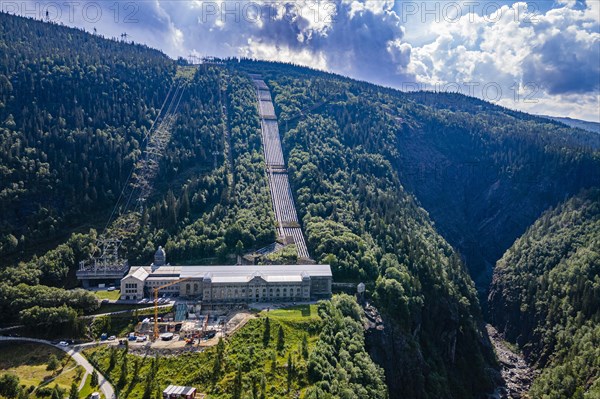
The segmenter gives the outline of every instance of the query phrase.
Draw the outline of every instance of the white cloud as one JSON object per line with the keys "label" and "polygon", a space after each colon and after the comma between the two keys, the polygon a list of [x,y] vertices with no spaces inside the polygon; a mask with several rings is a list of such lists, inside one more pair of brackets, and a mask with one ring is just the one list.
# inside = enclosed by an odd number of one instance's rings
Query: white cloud
{"label": "white cloud", "polygon": [[[482,88],[487,84],[497,85],[502,88],[502,96],[498,102],[503,105],[528,111],[570,116],[596,120],[600,119],[598,108],[598,93],[600,89],[600,37],[598,19],[600,9],[597,2],[591,3],[585,9],[573,1],[560,7],[549,10],[545,13],[532,13],[525,3],[516,3],[511,6],[503,6],[495,14],[483,15],[464,15],[455,22],[444,21],[436,25],[437,36],[433,42],[411,48],[411,61],[407,69],[414,74],[416,81],[426,84],[477,83]],[[476,90],[475,95],[486,98],[485,94]]]}
{"label": "white cloud", "polygon": [[[549,7],[550,2],[540,3],[544,9],[530,8],[538,3],[513,3],[509,0],[483,1],[473,13],[465,13],[469,8],[465,0],[426,2],[413,2],[418,8],[425,4],[429,10],[436,9],[443,15],[425,16],[414,14],[412,22],[406,20],[407,2],[388,0],[284,0],[277,2],[262,0],[249,1],[211,0],[176,1],[152,0],[125,2],[99,2],[103,13],[99,22],[82,17],[82,2],[73,20],[66,20],[67,14],[64,9],[61,22],[93,30],[113,38],[127,31],[131,40],[159,48],[173,57],[189,55],[244,56],[298,63],[343,74],[380,84],[402,88],[404,82],[419,82],[423,87],[436,88],[455,82],[470,89],[463,91],[490,100],[483,88],[487,84],[498,85],[502,90],[501,104],[515,108],[598,120],[598,95],[600,88],[600,0],[559,0]],[[533,90],[538,103],[527,103],[523,101]],[[455,12],[452,3],[460,5],[460,13]],[[29,1],[29,7],[43,3]],[[120,11],[115,18],[115,3]]]}

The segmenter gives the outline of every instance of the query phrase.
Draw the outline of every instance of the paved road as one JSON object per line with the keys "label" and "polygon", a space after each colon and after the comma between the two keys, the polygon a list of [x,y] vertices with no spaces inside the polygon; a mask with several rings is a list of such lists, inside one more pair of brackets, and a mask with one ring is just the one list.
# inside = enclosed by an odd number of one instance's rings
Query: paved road
{"label": "paved road", "polygon": [[[72,357],[75,362],[83,367],[87,373],[91,374],[94,370],[92,364],[88,362],[86,358],[78,352],[80,346],[68,347],[63,347],[53,344],[49,341],[40,339],[20,337],[8,337],[0,336],[0,342],[5,341],[21,341],[38,343],[52,346],[64,351]],[[116,399],[114,387],[108,382],[100,372],[98,372],[99,387],[106,399]]]}

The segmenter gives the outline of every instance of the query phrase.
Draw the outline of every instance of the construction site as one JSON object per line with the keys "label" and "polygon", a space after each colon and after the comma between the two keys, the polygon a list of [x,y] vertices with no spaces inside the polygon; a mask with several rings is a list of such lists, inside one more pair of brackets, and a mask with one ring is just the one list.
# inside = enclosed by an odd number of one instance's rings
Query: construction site
{"label": "construction site", "polygon": [[202,314],[188,312],[193,311],[200,312],[199,305],[194,303],[177,303],[174,311],[163,315],[163,317],[158,317],[158,323],[154,323],[154,317],[141,319],[133,331],[126,337],[122,338],[120,343],[127,339],[130,348],[135,351],[136,348],[142,350],[152,349],[168,353],[173,352],[195,350],[205,347],[209,347],[217,344],[219,339],[229,336],[245,325],[250,319],[256,317],[256,313],[247,309],[217,309],[214,313]]}

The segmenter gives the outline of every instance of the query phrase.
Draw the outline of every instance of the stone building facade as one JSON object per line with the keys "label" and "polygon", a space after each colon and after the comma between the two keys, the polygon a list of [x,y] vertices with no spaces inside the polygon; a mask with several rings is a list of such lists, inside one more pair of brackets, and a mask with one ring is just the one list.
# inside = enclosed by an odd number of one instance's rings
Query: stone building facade
{"label": "stone building facade", "polygon": [[207,266],[171,266],[165,263],[164,251],[160,248],[157,254],[158,261],[149,266],[131,267],[128,274],[121,280],[121,299],[140,299],[144,297],[152,297],[153,289],[172,283],[174,284],[159,290],[159,296],[194,298],[209,303],[244,303],[255,302],[304,301],[331,297],[332,273],[329,265],[249,265],[223,266],[219,265]]}

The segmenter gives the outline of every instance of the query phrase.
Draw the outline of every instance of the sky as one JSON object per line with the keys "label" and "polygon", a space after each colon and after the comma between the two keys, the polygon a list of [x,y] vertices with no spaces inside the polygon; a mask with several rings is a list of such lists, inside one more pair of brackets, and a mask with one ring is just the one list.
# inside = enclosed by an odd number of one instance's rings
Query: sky
{"label": "sky", "polygon": [[91,1],[72,0],[46,1],[0,1],[1,10],[81,27],[108,37],[118,37],[127,32],[127,39],[160,49],[171,57],[238,56],[296,63],[403,90],[460,91],[507,107],[532,113],[600,121],[600,0],[543,0],[524,2],[501,0],[299,0],[295,1],[231,0],[205,1],[201,0]]}

